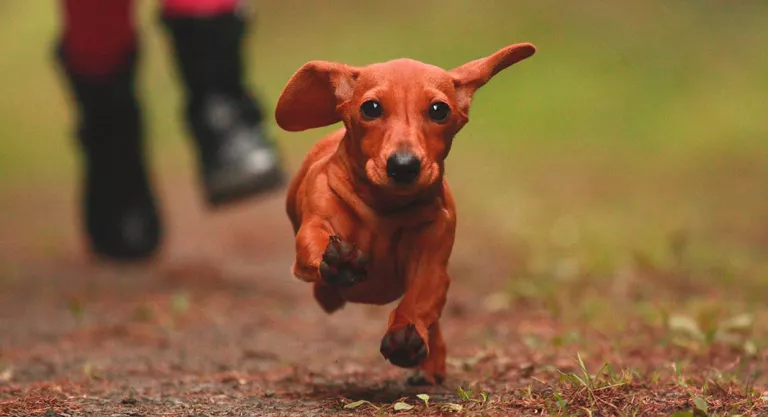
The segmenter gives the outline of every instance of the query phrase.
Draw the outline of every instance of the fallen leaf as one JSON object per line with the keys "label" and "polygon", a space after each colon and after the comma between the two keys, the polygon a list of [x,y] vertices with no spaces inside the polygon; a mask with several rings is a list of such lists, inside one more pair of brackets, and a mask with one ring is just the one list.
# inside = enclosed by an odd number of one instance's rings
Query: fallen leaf
{"label": "fallen leaf", "polygon": [[695,397],[694,400],[694,405],[696,408],[696,410],[698,410],[706,414],[708,410],[708,405],[706,401],[706,400],[701,397]]}
{"label": "fallen leaf", "polygon": [[457,412],[461,412],[463,410],[463,406],[459,404],[451,403],[444,403],[440,405],[440,407],[447,411]]}
{"label": "fallen leaf", "polygon": [[748,340],[744,342],[743,349],[746,354],[750,356],[753,356],[757,354],[757,347],[754,342]]}
{"label": "fallen leaf", "polygon": [[719,328],[725,331],[743,334],[748,334],[751,330],[753,326],[754,322],[754,316],[748,313],[744,313],[728,319],[724,321],[720,324]]}
{"label": "fallen leaf", "polygon": [[668,325],[671,330],[685,334],[697,340],[704,341],[705,337],[699,326],[691,317],[676,315],[674,316],[670,316],[668,320]]}
{"label": "fallen leaf", "polygon": [[366,400],[359,400],[354,402],[344,405],[344,409],[354,409],[366,404],[370,405],[376,408],[373,404]]}
{"label": "fallen leaf", "polygon": [[13,377],[13,370],[10,366],[0,372],[0,382],[9,382]]}
{"label": "fallen leaf", "polygon": [[398,402],[394,404],[394,410],[397,411],[404,411],[409,410],[414,408],[414,406],[404,402]]}

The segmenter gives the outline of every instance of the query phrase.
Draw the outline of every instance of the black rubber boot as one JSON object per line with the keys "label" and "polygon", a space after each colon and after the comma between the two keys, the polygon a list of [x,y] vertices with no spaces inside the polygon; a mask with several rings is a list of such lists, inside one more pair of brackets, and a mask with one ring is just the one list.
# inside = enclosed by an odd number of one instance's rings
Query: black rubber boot
{"label": "black rubber boot", "polygon": [[187,102],[185,118],[197,146],[200,173],[207,199],[211,206],[219,206],[276,188],[285,183],[280,156],[271,138],[266,135],[263,122],[264,114],[257,100],[244,84],[242,53],[242,42],[246,27],[246,20],[234,12],[210,17],[172,17],[163,15],[162,20],[171,38],[176,64],[184,84]]}
{"label": "black rubber boot", "polygon": [[97,255],[116,260],[136,260],[149,257],[157,248],[162,235],[153,195],[150,189],[144,162],[142,120],[134,89],[136,53],[132,53],[121,68],[109,75],[97,78],[80,76],[68,66],[63,48],[59,47],[57,51],[57,59],[62,68],[77,107],[77,136],[82,151],[84,171],[83,201],[82,206],[85,226],[92,252]]}

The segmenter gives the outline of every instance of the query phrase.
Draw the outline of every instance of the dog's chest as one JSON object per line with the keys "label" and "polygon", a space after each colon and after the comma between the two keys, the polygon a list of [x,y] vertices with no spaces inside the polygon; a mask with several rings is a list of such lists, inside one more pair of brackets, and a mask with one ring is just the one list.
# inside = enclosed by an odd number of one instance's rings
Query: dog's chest
{"label": "dog's chest", "polygon": [[398,255],[400,242],[397,233],[367,229],[362,229],[350,233],[348,242],[356,244],[368,259],[367,271],[368,275],[367,280],[352,287],[342,291],[342,295],[347,301],[354,302],[376,304],[385,304],[397,300],[403,293],[405,289],[405,281]]}

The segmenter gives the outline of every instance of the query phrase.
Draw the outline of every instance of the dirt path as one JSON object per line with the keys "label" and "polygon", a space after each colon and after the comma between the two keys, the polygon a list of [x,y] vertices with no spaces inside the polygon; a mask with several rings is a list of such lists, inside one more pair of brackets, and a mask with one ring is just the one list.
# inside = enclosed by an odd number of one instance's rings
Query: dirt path
{"label": "dirt path", "polygon": [[[89,263],[72,222],[74,196],[61,187],[29,194],[23,188],[0,195],[2,237],[0,244],[0,415],[188,416],[207,415],[370,415],[398,413],[393,406],[402,399],[415,408],[401,412],[433,415],[457,412],[473,415],[547,415],[589,412],[593,415],[662,415],[691,407],[704,397],[714,409],[749,415],[768,413],[768,351],[745,356],[742,351],[717,344],[702,348],[671,345],[663,327],[648,321],[628,321],[607,335],[587,321],[558,319],[540,305],[505,305],[492,299],[506,286],[518,252],[494,238],[493,230],[466,214],[461,219],[451,270],[453,282],[443,322],[449,349],[449,379],[440,387],[416,388],[405,385],[405,372],[386,363],[377,351],[390,307],[350,306],[329,317],[313,301],[309,286],[289,276],[294,241],[283,211],[283,193],[215,213],[203,212],[189,175],[164,180],[160,189],[167,226],[166,250],[150,265],[127,267]],[[592,373],[609,362],[617,375],[602,373],[583,386],[568,372],[580,372],[575,353],[580,352]],[[686,361],[685,378],[674,364]],[[416,395],[429,394],[429,408]],[[362,400],[353,410],[344,406]]]}
{"label": "dirt path", "polygon": [[[341,398],[387,403],[425,391],[410,389],[403,383],[405,373],[383,361],[377,350],[389,309],[355,305],[327,317],[312,300],[309,286],[291,278],[288,271],[292,258],[292,238],[280,194],[211,215],[202,212],[192,187],[178,181],[166,185],[165,213],[171,213],[165,253],[154,263],[139,268],[89,264],[80,245],[44,251],[29,228],[13,231],[14,221],[5,224],[19,239],[3,240],[7,269],[0,286],[0,364],[6,365],[0,384],[0,412],[24,414],[54,410],[53,414],[134,415],[316,415],[341,412]],[[475,354],[489,330],[480,311],[479,296],[503,284],[504,269],[486,248],[459,243],[452,267],[456,278],[446,316],[445,331],[452,355]],[[66,224],[72,214],[71,199],[59,190],[49,202],[21,196],[3,198],[10,216],[24,216],[24,224],[46,226],[46,219]],[[456,387],[466,383],[455,369],[444,387],[430,390],[434,400],[456,401]],[[47,238],[78,242],[74,226],[65,226]]]}

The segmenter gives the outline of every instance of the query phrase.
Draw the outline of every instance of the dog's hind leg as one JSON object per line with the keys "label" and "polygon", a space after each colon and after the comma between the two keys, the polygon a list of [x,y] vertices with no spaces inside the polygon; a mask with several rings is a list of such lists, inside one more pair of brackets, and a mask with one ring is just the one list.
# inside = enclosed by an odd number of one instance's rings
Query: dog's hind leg
{"label": "dog's hind leg", "polygon": [[331,286],[321,282],[315,282],[313,290],[315,298],[321,307],[326,313],[330,314],[342,308],[347,302],[343,299],[342,299],[337,289]]}

